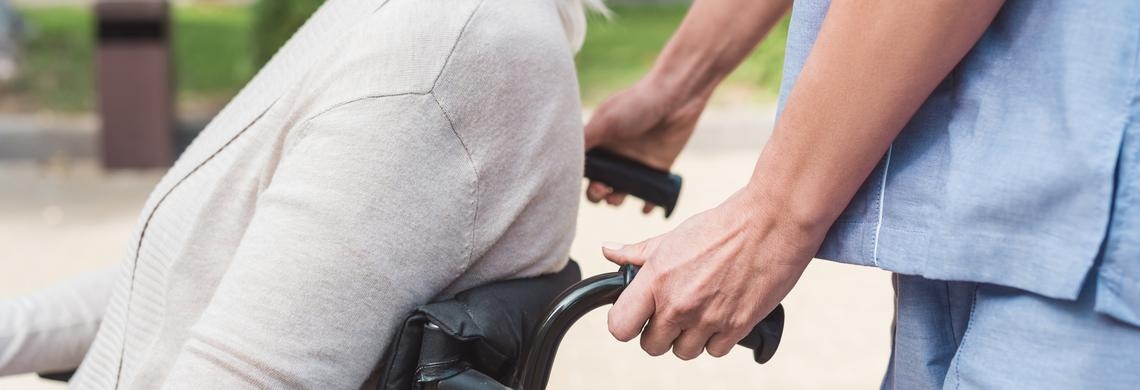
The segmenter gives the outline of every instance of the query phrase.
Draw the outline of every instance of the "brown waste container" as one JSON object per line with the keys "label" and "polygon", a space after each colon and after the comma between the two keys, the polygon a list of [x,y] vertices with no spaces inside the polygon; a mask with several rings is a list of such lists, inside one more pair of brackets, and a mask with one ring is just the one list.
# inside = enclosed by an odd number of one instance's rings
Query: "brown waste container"
{"label": "brown waste container", "polygon": [[169,6],[164,0],[100,0],[95,4],[97,20],[96,80],[98,102],[101,119],[101,144],[104,165],[109,168],[140,168],[169,166],[174,161],[174,96],[171,59]]}

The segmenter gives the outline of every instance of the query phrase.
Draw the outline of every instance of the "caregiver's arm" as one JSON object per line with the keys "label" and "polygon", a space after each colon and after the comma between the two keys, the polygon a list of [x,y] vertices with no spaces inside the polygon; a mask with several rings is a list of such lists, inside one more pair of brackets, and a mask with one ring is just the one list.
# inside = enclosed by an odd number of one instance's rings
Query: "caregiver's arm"
{"label": "caregiver's arm", "polygon": [[[598,107],[586,129],[586,147],[590,148],[601,145],[660,169],[668,169],[686,143],[709,97],[717,85],[751,53],[756,46],[787,11],[791,0],[696,0],[674,36],[665,47],[649,73],[632,87],[614,96]],[[621,195],[611,195],[609,186],[592,182],[587,197],[595,203],[608,195],[611,205],[620,203]]]}
{"label": "caregiver's arm", "polygon": [[975,43],[995,16],[1003,1],[944,0],[912,2],[880,1],[837,1],[832,4],[819,36],[791,94],[770,140],[760,158],[746,191],[761,199],[781,204],[795,223],[816,230],[828,228],[842,211],[900,131],[930,94]]}
{"label": "caregiver's arm", "polygon": [[646,265],[610,312],[610,331],[618,338],[626,341],[643,332],[642,347],[652,354],[662,354],[670,348],[681,358],[695,358],[706,346],[711,355],[723,355],[789,292],[822,242],[824,235],[918,107],[980,37],[1003,3],[999,0],[899,1],[833,1],[816,43],[789,98],[772,137],[758,161],[750,183],[717,208],[691,218],[674,231],[639,244],[604,250],[607,257],[616,262]]}

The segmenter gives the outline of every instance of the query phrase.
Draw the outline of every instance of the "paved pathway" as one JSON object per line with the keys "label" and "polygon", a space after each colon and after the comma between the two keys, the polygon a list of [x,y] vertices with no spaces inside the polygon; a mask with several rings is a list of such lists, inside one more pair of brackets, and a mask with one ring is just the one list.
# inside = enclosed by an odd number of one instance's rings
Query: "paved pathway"
{"label": "paved pathway", "polygon": [[8,162],[45,161],[53,159],[81,160],[95,158],[97,154],[96,130],[98,125],[97,117],[90,115],[75,117],[55,117],[40,115],[0,113],[0,162]]}

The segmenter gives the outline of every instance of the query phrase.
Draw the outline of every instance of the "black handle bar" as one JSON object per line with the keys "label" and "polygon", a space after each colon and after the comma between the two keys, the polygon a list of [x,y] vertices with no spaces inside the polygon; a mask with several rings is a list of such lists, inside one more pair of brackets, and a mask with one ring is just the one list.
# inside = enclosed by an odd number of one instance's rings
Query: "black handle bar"
{"label": "black handle bar", "polygon": [[601,149],[594,149],[586,153],[585,168],[585,178],[604,183],[612,187],[617,191],[626,193],[662,207],[667,218],[671,215],[677,203],[680,193],[682,181],[681,177],[666,171],[655,169],[635,160]]}
{"label": "black handle bar", "polygon": [[[639,269],[631,266],[622,266],[619,271],[595,276],[579,282],[561,294],[532,336],[523,356],[513,388],[517,390],[544,390],[548,382],[558,347],[569,328],[582,316],[600,306],[612,304],[633,279]],[[754,350],[754,361],[763,364],[772,358],[779,344],[783,330],[784,316],[782,305],[779,305],[744,338],[737,344]]]}

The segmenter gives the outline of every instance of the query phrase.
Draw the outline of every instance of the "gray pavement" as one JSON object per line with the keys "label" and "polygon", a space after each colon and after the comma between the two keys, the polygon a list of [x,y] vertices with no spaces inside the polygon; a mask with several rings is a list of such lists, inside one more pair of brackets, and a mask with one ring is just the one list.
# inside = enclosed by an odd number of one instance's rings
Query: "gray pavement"
{"label": "gray pavement", "polygon": [[0,162],[8,162],[45,161],[53,159],[84,160],[96,158],[98,152],[96,139],[98,119],[91,115],[75,117],[62,117],[42,115],[0,113]]}
{"label": "gray pavement", "polygon": [[[753,364],[748,351],[739,349],[722,359],[703,357],[686,363],[669,356],[654,358],[643,355],[636,342],[624,344],[613,340],[605,330],[605,310],[590,313],[565,339],[557,360],[550,389],[876,389],[887,360],[892,298],[888,274],[881,271],[816,261],[809,267],[797,289],[785,300],[788,318],[783,344],[775,359],[762,367]],[[115,264],[120,258],[142,202],[162,172],[155,171],[106,173],[82,153],[56,152],[25,158],[0,158],[0,298],[26,293],[79,273]],[[601,241],[633,242],[665,231],[687,217],[719,203],[746,182],[771,127],[773,110],[716,108],[706,114],[688,152],[680,160],[675,169],[686,177],[686,187],[675,216],[666,222],[659,214],[647,218],[639,215],[634,204],[616,210],[588,204],[582,208],[572,256],[580,262],[586,275],[607,272],[615,268],[600,256]],[[27,375],[0,379],[0,389],[56,389],[62,387]],[[71,132],[77,145],[90,147],[95,133]],[[0,132],[0,152],[8,141]]]}

